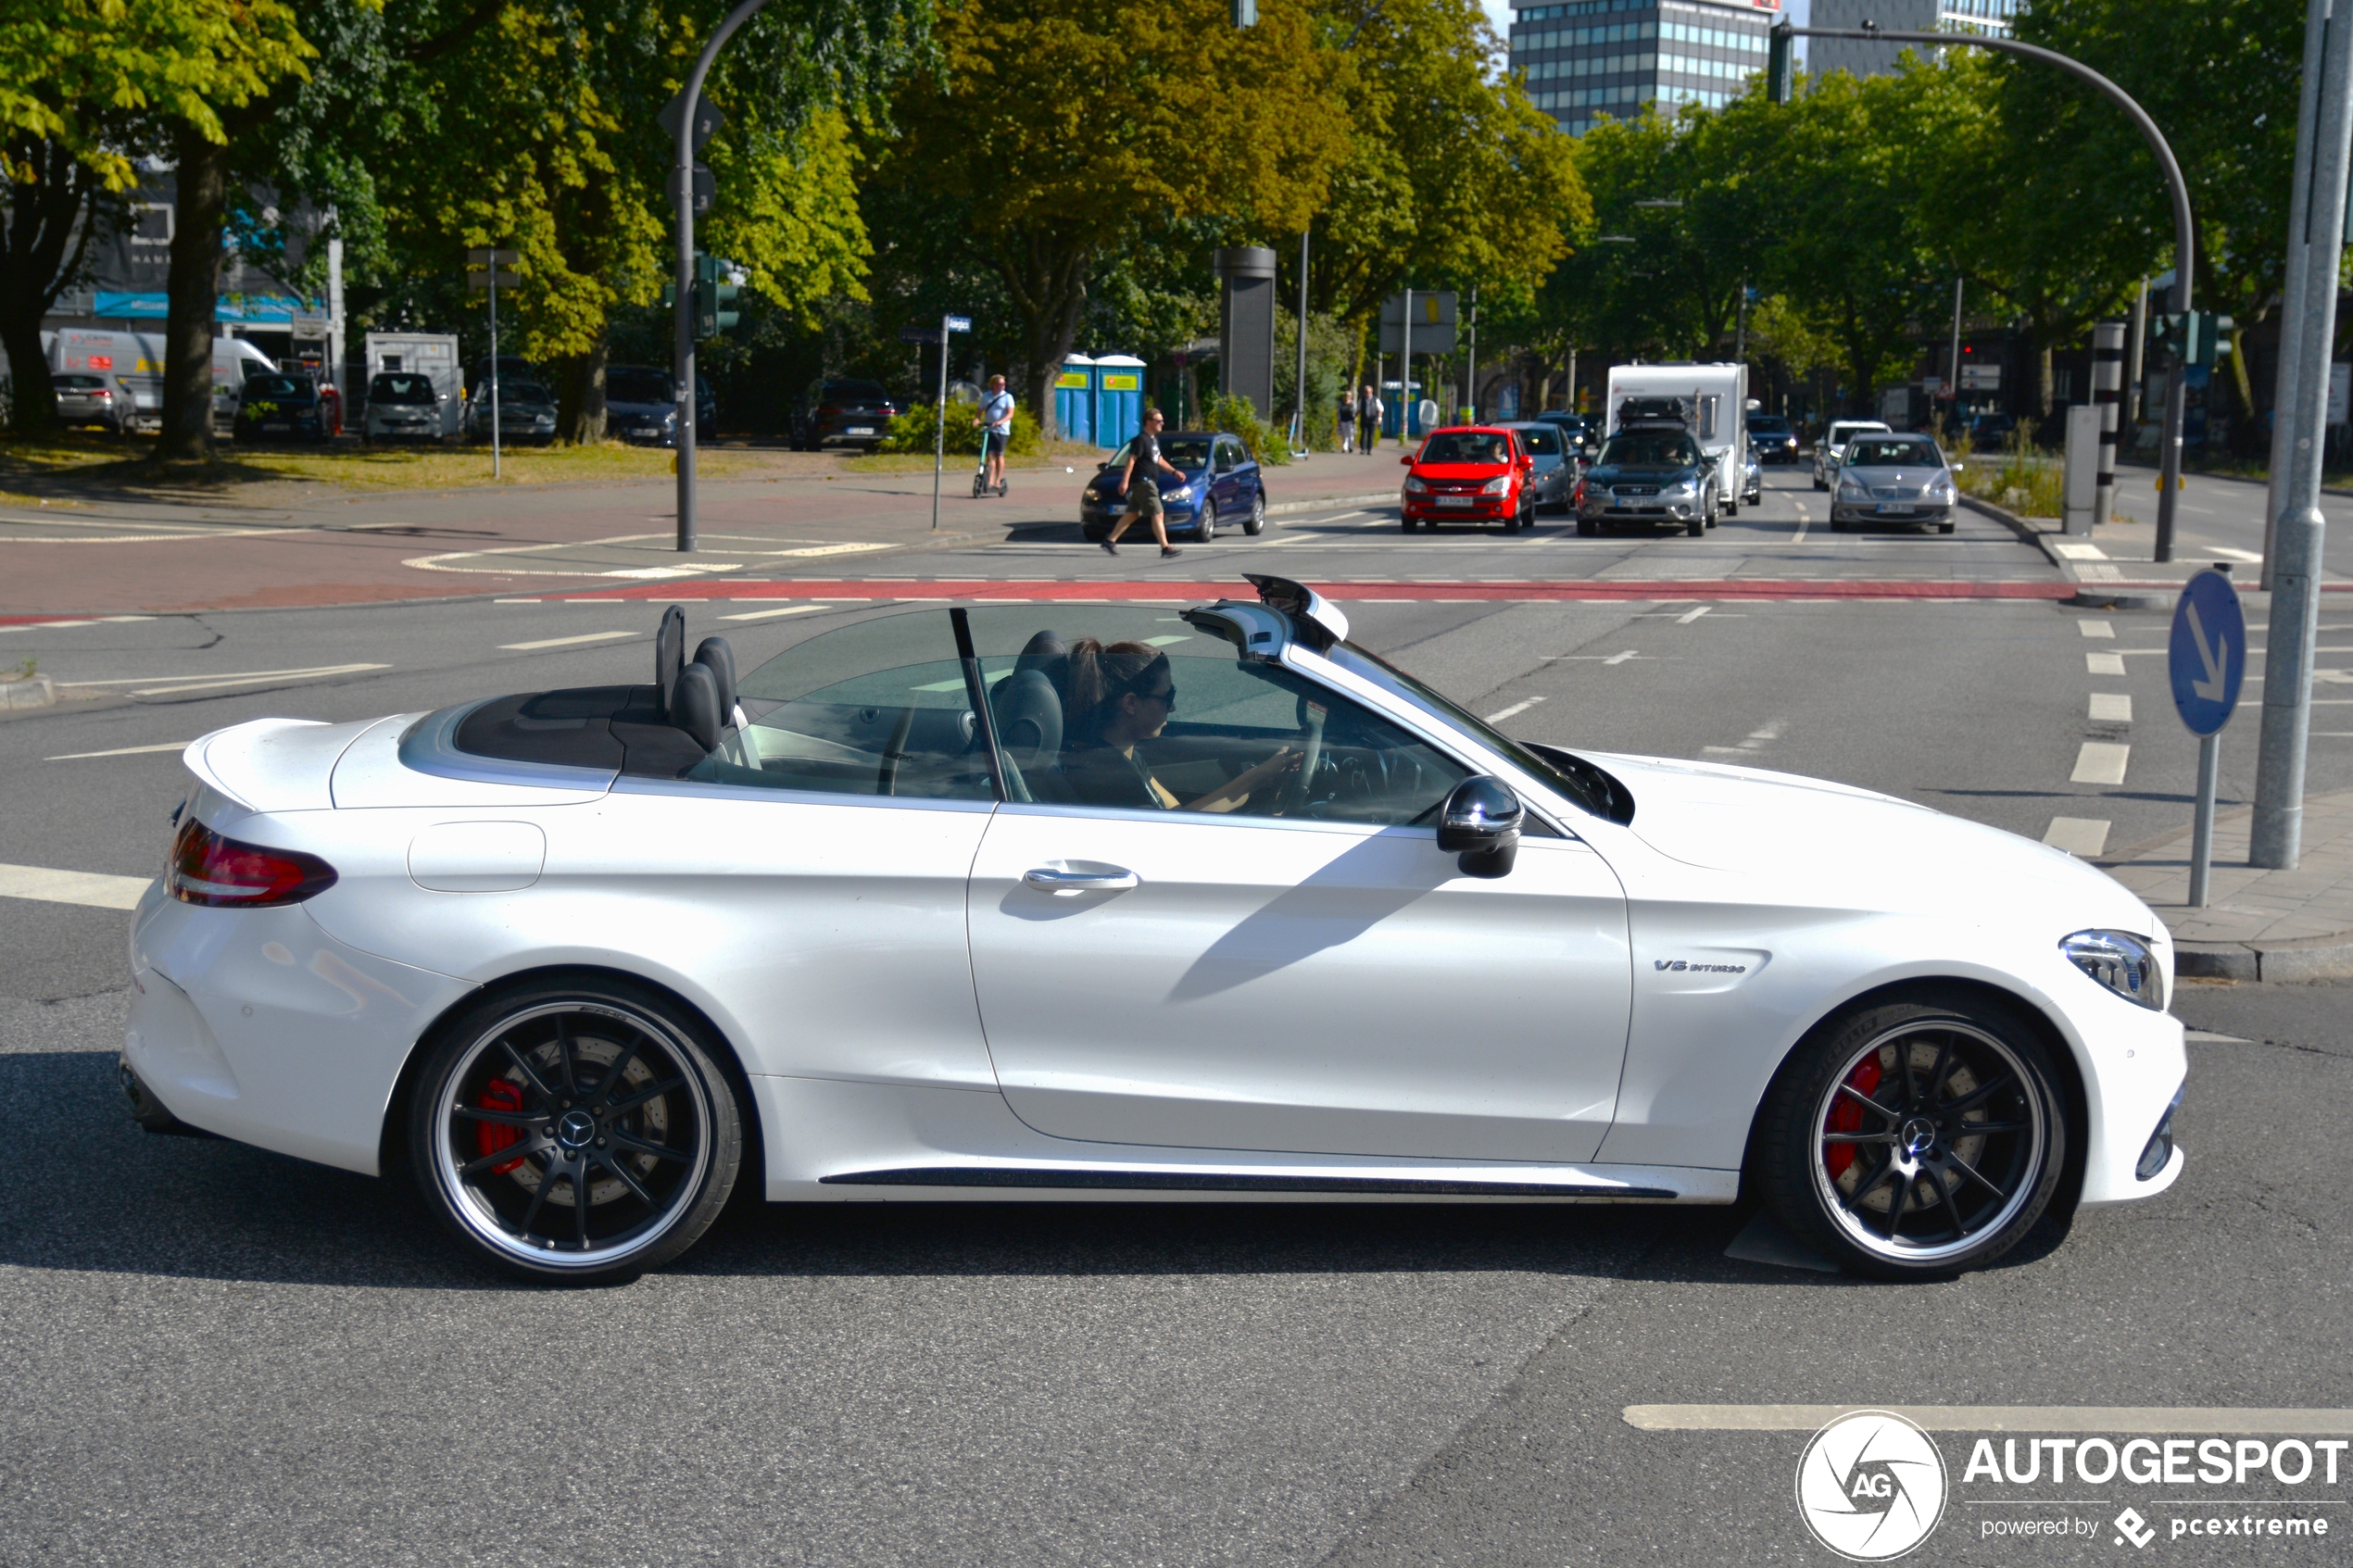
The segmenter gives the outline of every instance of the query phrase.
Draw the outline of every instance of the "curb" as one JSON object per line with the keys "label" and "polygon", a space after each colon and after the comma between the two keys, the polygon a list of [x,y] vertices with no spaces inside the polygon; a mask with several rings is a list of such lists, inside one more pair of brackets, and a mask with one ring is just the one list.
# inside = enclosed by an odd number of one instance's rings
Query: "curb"
{"label": "curb", "polygon": [[2246,982],[2293,983],[2353,978],[2353,932],[2279,943],[2176,944],[2176,976]]}
{"label": "curb", "polygon": [[57,699],[55,687],[50,678],[45,676],[35,676],[28,679],[0,684],[0,710],[28,709],[53,706]]}
{"label": "curb", "polygon": [[[2057,556],[2051,544],[2054,535],[2033,527],[2025,520],[1996,504],[1965,494],[1957,497],[1963,505],[2008,527],[2021,541],[2033,545],[2048,562],[2072,583],[2071,563]],[[2088,587],[2078,584],[2073,598],[2064,601],[2077,608],[2109,609],[2145,609],[2165,608],[2167,601],[2163,596],[2116,589]]]}

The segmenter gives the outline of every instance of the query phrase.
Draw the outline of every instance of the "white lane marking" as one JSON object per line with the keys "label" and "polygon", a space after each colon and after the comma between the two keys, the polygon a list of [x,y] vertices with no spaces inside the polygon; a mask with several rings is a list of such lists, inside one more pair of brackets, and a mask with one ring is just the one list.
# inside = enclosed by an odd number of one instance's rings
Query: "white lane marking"
{"label": "white lane marking", "polygon": [[[388,663],[356,663],[344,665],[232,673],[190,680],[184,677],[149,676],[92,680],[57,679],[57,685],[79,687],[124,686],[133,688],[131,695],[144,696],[254,684],[279,679],[309,679],[388,669]],[[176,684],[141,686],[142,682],[172,682]]]}
{"label": "white lane marking", "polygon": [[509,605],[535,604],[544,602],[541,598],[533,597],[529,598],[497,598],[493,600],[494,605]]}
{"label": "white lane marking", "polygon": [[1617,665],[1640,657],[1635,650],[1625,650],[1600,660],[1606,665]]}
{"label": "white lane marking", "polygon": [[[736,552],[764,558],[800,558],[822,557],[872,552],[894,547],[886,542],[847,542],[780,550]],[[723,570],[718,567],[706,570]]]}
{"label": "white lane marking", "polygon": [[1712,607],[1706,605],[1703,605],[1677,618],[1677,624],[1689,624],[1708,614]]}
{"label": "white lane marking", "polygon": [[538,640],[510,645],[499,645],[500,651],[532,651],[553,647],[605,641],[635,636],[641,633],[629,631],[613,631]]}
{"label": "white lane marking", "polygon": [[0,863],[0,897],[119,909],[134,909],[151,883],[150,878],[119,876]]}
{"label": "white lane marking", "polygon": [[2083,621],[2077,622],[2079,631],[2083,637],[2096,639],[2113,639],[2115,635],[2114,624],[2105,621]]}
{"label": "white lane marking", "polygon": [[611,570],[584,574],[604,578],[659,581],[702,575],[706,573],[743,570],[741,563],[714,563],[695,567],[661,567]]}
{"label": "white lane marking", "polygon": [[2087,652],[2085,656],[2087,673],[2097,676],[2123,676],[2126,672],[2122,654],[2115,652]]}
{"label": "white lane marking", "polygon": [[2095,693],[2089,696],[2089,719],[2097,721],[2131,723],[2133,719],[2132,696],[2128,694]]}
{"label": "white lane marking", "polygon": [[183,751],[191,742],[175,742],[71,754],[64,754],[44,758],[48,761],[97,759],[156,753]]}
{"label": "white lane marking", "polygon": [[1780,737],[1789,721],[1783,720],[1774,720],[1749,734],[1737,746],[1704,746],[1703,753],[1723,755],[1751,755]]}
{"label": "white lane marking", "polygon": [[2050,546],[2054,552],[2065,559],[2089,561],[2106,560],[2109,558],[2102,548],[2096,545],[2084,543],[2055,543]]}
{"label": "white lane marking", "polygon": [[829,608],[829,604],[798,604],[786,608],[756,611],[718,617],[721,621],[736,622],[758,621]]}
{"label": "white lane marking", "polygon": [[145,621],[155,618],[143,615],[116,615],[102,617],[37,621],[0,627],[0,633],[32,632],[102,624]]}
{"label": "white lane marking", "polygon": [[1496,723],[1514,717],[1546,700],[1543,696],[1539,696],[1523,700],[1496,712],[1485,716],[1484,722]]}
{"label": "white lane marking", "polygon": [[2233,1044],[2254,1043],[2248,1039],[2217,1033],[2196,1030],[2185,1030],[2184,1039],[2190,1043]]}
{"label": "white lane marking", "polygon": [[2053,818],[2042,839],[2044,844],[2082,858],[2095,857],[2102,852],[2112,825],[2108,820],[2063,817]]}
{"label": "white lane marking", "polygon": [[2124,782],[2131,747],[2123,744],[2087,741],[2081,744],[2078,759],[2070,779],[2071,783],[2117,785]]}
{"label": "white lane marking", "polygon": [[2262,559],[2261,553],[2233,547],[2208,545],[2202,546],[2202,553],[2219,556],[2245,562],[2257,562]]}
{"label": "white lane marking", "polygon": [[[1991,1406],[1882,1406],[1868,1407],[1895,1412],[1926,1430],[1992,1432],[2304,1436],[2353,1436],[2353,1409],[2189,1407]],[[1629,1405],[1621,1411],[1627,1425],[1644,1431],[1815,1431],[1860,1405]]]}
{"label": "white lane marking", "polygon": [[2120,582],[2123,581],[2121,568],[2112,564],[2088,563],[2075,569],[2079,581],[2097,583]]}

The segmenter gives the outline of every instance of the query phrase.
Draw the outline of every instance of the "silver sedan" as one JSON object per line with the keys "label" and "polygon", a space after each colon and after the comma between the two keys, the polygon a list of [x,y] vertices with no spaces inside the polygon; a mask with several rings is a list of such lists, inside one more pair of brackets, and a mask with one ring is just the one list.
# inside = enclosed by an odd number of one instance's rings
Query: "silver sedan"
{"label": "silver sedan", "polygon": [[1579,468],[1577,455],[1567,445],[1560,425],[1547,421],[1512,422],[1502,427],[1513,431],[1532,460],[1529,483],[1534,511],[1552,508],[1566,511],[1570,508]]}
{"label": "silver sedan", "polygon": [[1919,434],[1865,433],[1852,437],[1837,471],[1831,508],[1831,530],[1841,533],[1871,523],[1929,524],[1946,534],[1956,531],[1951,512],[1957,501],[1955,477],[1932,438]]}

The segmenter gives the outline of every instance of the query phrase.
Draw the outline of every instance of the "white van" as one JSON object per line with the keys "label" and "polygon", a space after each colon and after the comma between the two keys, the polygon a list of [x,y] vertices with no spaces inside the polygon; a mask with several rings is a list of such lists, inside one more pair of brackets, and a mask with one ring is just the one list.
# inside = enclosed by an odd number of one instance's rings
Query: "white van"
{"label": "white van", "polygon": [[1747,386],[1745,364],[1684,362],[1613,366],[1608,372],[1604,415],[1605,433],[1615,433],[1621,423],[1621,408],[1629,398],[1677,400],[1682,407],[1684,421],[1709,462],[1721,515],[1736,515],[1743,484],[1747,455],[1746,421]]}
{"label": "white van", "polygon": [[[465,407],[458,339],[454,334],[372,332],[364,336],[366,374],[361,386],[372,387],[379,374],[423,374],[433,384],[436,396],[437,419],[433,439],[455,439],[459,433]],[[371,409],[361,415],[360,428],[366,439],[420,434],[404,423],[398,430],[386,429],[378,416],[386,411]]]}
{"label": "white van", "polygon": [[[112,330],[66,327],[45,335],[52,372],[103,375],[125,397],[126,429],[153,430],[160,426],[166,352],[164,334]],[[277,364],[245,339],[217,336],[212,339],[213,414],[216,426],[232,425],[246,376],[258,371],[275,371]]]}

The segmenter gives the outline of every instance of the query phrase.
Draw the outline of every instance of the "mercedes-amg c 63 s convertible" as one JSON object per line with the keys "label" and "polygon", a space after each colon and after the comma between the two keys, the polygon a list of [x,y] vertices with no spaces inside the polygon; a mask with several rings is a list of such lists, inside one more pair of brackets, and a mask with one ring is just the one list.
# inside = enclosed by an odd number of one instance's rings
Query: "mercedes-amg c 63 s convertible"
{"label": "mercedes-amg c 63 s convertible", "polygon": [[2185,1073],[2168,933],[2138,898],[2068,854],[1881,795],[1782,773],[1517,743],[1351,639],[1343,615],[1301,584],[1254,577],[1255,596],[1194,607],[1035,604],[849,611],[741,677],[721,638],[687,649],[683,612],[663,615],[648,684],[521,693],[362,723],[253,721],[195,741],[167,870],[134,912],[125,1085],[144,1125],[208,1132],[362,1173],[406,1172],[464,1248],[543,1280],[624,1277],[679,1256],[745,1181],[772,1201],[1036,1199],[1733,1202],[1746,1190],[1851,1271],[1893,1278],[1945,1275],[1999,1255],[2045,1214],[2162,1193],[2183,1166],[2170,1129]]}

